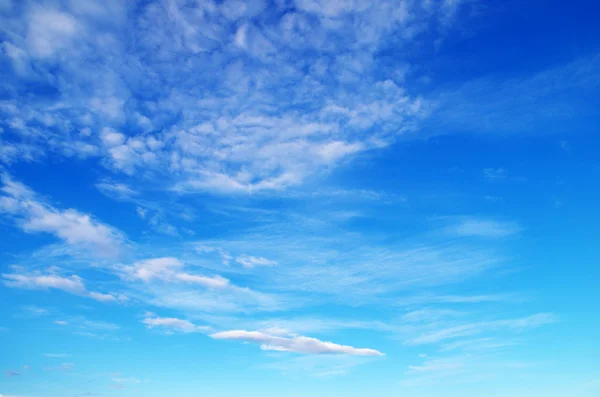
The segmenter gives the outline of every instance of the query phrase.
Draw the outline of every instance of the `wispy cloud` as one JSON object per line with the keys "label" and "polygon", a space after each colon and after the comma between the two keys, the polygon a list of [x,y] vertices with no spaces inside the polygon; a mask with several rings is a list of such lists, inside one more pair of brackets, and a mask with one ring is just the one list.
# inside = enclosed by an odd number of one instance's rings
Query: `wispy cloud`
{"label": "wispy cloud", "polygon": [[521,228],[516,222],[502,221],[491,219],[468,217],[463,217],[454,220],[450,219],[450,224],[444,228],[444,232],[452,236],[461,237],[503,238],[519,233]]}
{"label": "wispy cloud", "polygon": [[483,175],[487,180],[494,181],[503,180],[507,178],[507,175],[505,169],[501,168],[485,168],[483,171]]}
{"label": "wispy cloud", "polygon": [[517,331],[530,328],[534,328],[545,325],[554,323],[559,320],[556,315],[549,313],[539,313],[528,317],[500,320],[484,321],[472,323],[461,324],[424,333],[407,341],[408,345],[415,345],[437,343],[449,339],[453,339],[461,337],[477,335],[485,331],[501,329],[512,331]]}
{"label": "wispy cloud", "polygon": [[[61,329],[69,332],[74,335],[103,340],[117,341],[128,340],[129,338],[121,336],[121,326],[117,324],[109,322],[89,319],[82,316],[75,316],[73,317],[69,317],[68,321],[65,320],[55,321],[55,323],[61,325]],[[52,353],[45,355],[48,357],[58,358],[63,357],[62,353],[53,354]]]}
{"label": "wispy cloud", "polygon": [[[597,121],[593,98],[595,86],[599,84],[600,55],[594,53],[566,64],[558,64],[544,70],[525,75],[516,76],[508,79],[504,76],[492,75],[469,81],[453,91],[439,94],[438,107],[426,123],[435,129],[443,124],[445,130],[475,133],[510,134],[536,134],[552,132],[563,132],[560,126],[574,124],[583,117]],[[501,179],[506,176],[502,168],[490,168],[489,176],[493,179]],[[529,94],[521,95],[524,91]]]}
{"label": "wispy cloud", "polygon": [[200,285],[211,288],[223,288],[229,286],[229,280],[219,276],[209,277],[187,273],[182,271],[184,264],[176,258],[170,257],[164,257],[162,258],[155,258],[137,262],[130,266],[124,266],[120,268],[124,273],[128,277],[146,282],[150,282],[154,279],[169,281],[181,282]]}
{"label": "wispy cloud", "polygon": [[54,358],[65,358],[69,356],[68,354],[62,353],[48,353],[44,354],[45,357]]}
{"label": "wispy cloud", "polygon": [[71,294],[90,298],[102,302],[115,302],[125,299],[123,295],[89,291],[85,285],[83,279],[76,275],[64,276],[59,273],[59,269],[53,268],[48,269],[45,273],[39,271],[25,272],[21,267],[13,266],[13,273],[6,273],[2,274],[4,284],[9,287],[15,288],[48,290],[53,289],[60,290]]}
{"label": "wispy cloud", "polygon": [[106,255],[113,257],[118,255],[124,242],[124,238],[121,232],[112,227],[95,220],[91,216],[72,209],[60,210],[46,203],[26,186],[13,180],[6,174],[1,174],[0,178],[2,182],[0,189],[0,214],[11,219],[27,233],[34,233],[43,232],[52,234],[69,244],[87,248],[100,255]]}
{"label": "wispy cloud", "polygon": [[303,355],[295,357],[287,357],[261,366],[259,367],[279,372],[285,375],[303,375],[308,374],[318,378],[333,378],[347,375],[357,367],[378,359],[378,356],[354,356],[334,354],[332,355]]}
{"label": "wispy cloud", "polygon": [[129,199],[140,194],[127,185],[123,183],[116,182],[106,179],[99,182],[95,185],[99,191],[107,196],[112,198],[124,200]]}
{"label": "wispy cloud", "polygon": [[58,366],[46,367],[43,369],[46,371],[71,371],[75,365],[76,364],[70,363],[63,363]]}
{"label": "wispy cloud", "polygon": [[401,306],[406,306],[435,303],[448,304],[468,304],[509,302],[513,301],[517,301],[520,299],[517,295],[506,294],[476,295],[447,295],[425,294],[423,295],[419,295],[399,298],[397,304]]}
{"label": "wispy cloud", "polygon": [[39,307],[34,305],[24,305],[26,306],[21,306],[21,310],[22,310],[24,314],[34,317],[45,316],[50,314],[50,310],[46,308]]}
{"label": "wispy cloud", "polygon": [[236,258],[236,262],[247,268],[252,268],[258,266],[272,266],[277,264],[277,262],[266,258],[244,255],[243,255]]}
{"label": "wispy cloud", "polygon": [[187,272],[185,263],[175,257],[161,257],[136,262],[131,265],[123,265],[115,266],[115,272],[126,281],[134,282],[129,285],[139,291],[147,302],[157,306],[182,310],[193,313],[204,312],[214,312],[218,313],[252,311],[273,310],[279,307],[279,300],[277,296],[256,291],[246,287],[237,286],[224,277],[217,275],[204,275]]}

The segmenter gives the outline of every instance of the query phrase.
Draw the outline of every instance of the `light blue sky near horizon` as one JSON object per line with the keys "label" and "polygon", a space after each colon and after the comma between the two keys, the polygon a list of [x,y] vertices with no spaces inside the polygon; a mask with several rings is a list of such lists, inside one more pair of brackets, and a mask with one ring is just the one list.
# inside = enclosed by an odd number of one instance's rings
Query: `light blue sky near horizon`
{"label": "light blue sky near horizon", "polygon": [[595,1],[541,1],[417,0],[366,2],[357,0],[145,1],[0,0],[0,12],[0,274],[0,396],[8,397],[104,396],[143,397],[317,396],[496,397],[600,397],[600,313],[598,234],[600,191],[599,136],[600,30],[594,20],[600,9]]}

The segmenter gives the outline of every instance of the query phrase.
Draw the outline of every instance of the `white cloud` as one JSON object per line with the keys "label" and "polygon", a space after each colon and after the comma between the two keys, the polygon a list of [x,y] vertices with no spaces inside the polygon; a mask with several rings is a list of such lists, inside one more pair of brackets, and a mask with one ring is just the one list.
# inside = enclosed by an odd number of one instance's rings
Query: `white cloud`
{"label": "white cloud", "polygon": [[384,354],[374,349],[359,348],[322,341],[315,338],[294,335],[287,337],[269,334],[264,332],[256,331],[233,330],[220,332],[211,335],[213,339],[236,340],[261,344],[261,349],[268,350],[294,352],[304,354],[341,354],[363,356],[381,356]]}
{"label": "white cloud", "polygon": [[236,262],[240,264],[246,268],[252,268],[258,266],[272,266],[277,264],[277,262],[263,257],[258,257],[245,255],[241,255],[236,258]]}
{"label": "white cloud", "polygon": [[414,373],[425,372],[433,372],[454,370],[458,370],[464,368],[464,364],[451,359],[450,360],[446,359],[447,360],[427,360],[424,364],[417,366],[411,365],[408,372]]}
{"label": "white cloud", "polygon": [[55,208],[38,199],[36,194],[24,185],[11,179],[7,174],[1,174],[2,183],[0,199],[0,213],[13,219],[27,233],[44,232],[53,234],[69,244],[87,248],[100,255],[114,257],[118,255],[124,240],[123,236],[118,230],[93,219],[90,215],[79,212],[73,209],[61,210]]}
{"label": "white cloud", "polygon": [[144,208],[140,207],[137,207],[136,210],[137,215],[142,219],[145,219],[147,215],[148,211]]}
{"label": "white cloud", "polygon": [[158,327],[172,331],[175,331],[187,333],[200,332],[204,332],[208,331],[211,327],[204,326],[200,326],[196,325],[189,321],[181,319],[175,318],[149,317],[141,321],[149,328],[153,328]]}
{"label": "white cloud", "polygon": [[349,155],[364,150],[365,148],[364,144],[360,143],[353,143],[349,144],[341,141],[335,141],[324,144],[323,146],[316,148],[318,155],[327,163],[332,163]]}
{"label": "white cloud", "polygon": [[68,277],[62,277],[54,275],[50,275],[36,274],[32,275],[18,274],[2,274],[6,285],[12,287],[35,289],[56,289],[75,294],[81,294],[85,292],[85,286],[79,277],[75,275]]}
{"label": "white cloud", "polygon": [[186,273],[177,273],[175,275],[176,279],[189,283],[202,285],[206,287],[213,288],[223,288],[229,285],[229,280],[219,276],[209,277],[194,275]]}
{"label": "white cloud", "polygon": [[146,282],[156,278],[163,278],[173,272],[173,269],[178,269],[183,267],[183,263],[176,258],[170,257],[165,257],[159,258],[150,259],[138,262],[129,267],[123,268],[132,278],[141,280]]}
{"label": "white cloud", "polygon": [[483,170],[483,174],[485,178],[491,181],[494,181],[506,179],[506,171],[502,168],[486,168]]}
{"label": "white cloud", "polygon": [[126,138],[122,133],[112,130],[108,128],[104,128],[101,134],[101,138],[104,145],[108,147],[112,147],[121,146],[125,142]]}
{"label": "white cloud", "polygon": [[28,27],[27,40],[30,52],[34,56],[41,58],[46,58],[51,56],[60,50],[69,45],[75,36],[81,29],[76,20],[69,14],[56,10],[48,9],[37,6],[31,9],[28,18]]}
{"label": "white cloud", "polygon": [[114,182],[110,180],[103,180],[95,185],[98,190],[102,193],[109,197],[117,199],[127,199],[132,197],[138,195],[138,193],[126,184]]}
{"label": "white cloud", "polygon": [[112,302],[117,301],[117,297],[111,294],[107,294],[95,292],[88,292],[88,296],[93,299],[102,302]]}
{"label": "white cloud", "polygon": [[173,257],[164,257],[145,260],[137,262],[130,266],[124,266],[120,268],[129,278],[136,280],[140,280],[147,283],[153,280],[158,280],[174,282],[178,281],[193,284],[197,284],[209,288],[223,288],[229,286],[229,280],[219,276],[209,277],[191,274],[181,271],[184,267],[184,263]]}
{"label": "white cloud", "polygon": [[68,354],[62,353],[48,353],[44,354],[45,357],[54,358],[65,358],[69,356]]}
{"label": "white cloud", "polygon": [[47,273],[43,273],[39,271],[35,271],[27,273],[22,271],[19,267],[15,267],[15,273],[2,273],[4,285],[14,288],[35,289],[40,289],[44,290],[53,289],[59,290],[76,295],[91,298],[98,301],[105,302],[118,301],[117,297],[111,294],[100,293],[87,290],[83,281],[79,276],[73,275],[65,277],[57,273],[53,269],[49,269]]}
{"label": "white cloud", "polygon": [[507,237],[521,232],[521,227],[516,222],[500,221],[488,219],[468,218],[469,217],[460,219],[455,223],[448,226],[444,229],[445,232],[453,236],[462,237],[471,237],[498,238]]}

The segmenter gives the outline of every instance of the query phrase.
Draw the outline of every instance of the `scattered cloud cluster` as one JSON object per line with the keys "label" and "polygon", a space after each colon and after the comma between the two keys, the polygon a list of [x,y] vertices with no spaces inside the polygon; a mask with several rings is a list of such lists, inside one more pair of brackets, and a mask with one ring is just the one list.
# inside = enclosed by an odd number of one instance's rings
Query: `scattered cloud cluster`
{"label": "scattered cloud cluster", "polygon": [[[6,163],[38,160],[49,152],[72,158],[95,158],[117,174],[134,175],[143,172],[166,177],[168,187],[179,191],[242,192],[283,189],[338,166],[360,153],[388,146],[397,136],[413,130],[417,122],[428,114],[430,103],[404,89],[405,69],[375,61],[387,38],[411,44],[426,30],[449,25],[463,1],[444,2],[384,1],[377,4],[298,1],[293,9],[279,3],[271,8],[259,1],[241,8],[228,1],[222,3],[204,2],[192,5],[180,1],[143,3],[132,12],[133,3],[94,0],[87,6],[55,1],[10,9],[1,21],[8,34],[3,46],[10,77],[5,84],[13,99],[1,102],[2,126],[0,160]],[[19,94],[29,82],[36,82],[42,89],[30,91],[26,102]],[[94,66],[94,78],[85,72]]]}

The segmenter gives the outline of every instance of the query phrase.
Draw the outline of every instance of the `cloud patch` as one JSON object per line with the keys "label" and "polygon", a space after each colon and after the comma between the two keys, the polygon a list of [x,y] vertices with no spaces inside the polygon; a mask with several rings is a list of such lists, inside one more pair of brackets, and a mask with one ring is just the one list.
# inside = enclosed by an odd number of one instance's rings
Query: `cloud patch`
{"label": "cloud patch", "polygon": [[236,262],[240,264],[246,268],[252,268],[262,266],[273,266],[277,264],[277,262],[263,257],[258,257],[246,255],[242,255],[236,258]]}
{"label": "cloud patch", "polygon": [[101,293],[88,290],[85,285],[83,279],[76,275],[64,276],[60,275],[56,269],[50,269],[45,274],[39,271],[25,272],[19,267],[13,267],[15,273],[2,273],[3,283],[7,286],[13,288],[51,290],[60,290],[75,295],[90,298],[102,302],[114,302],[126,299],[120,294]]}
{"label": "cloud patch", "polygon": [[189,321],[177,318],[169,318],[153,316],[145,318],[142,322],[144,324],[149,328],[161,328],[168,331],[175,332],[189,333],[202,332],[210,331],[210,327],[204,326],[200,326],[196,325]]}
{"label": "cloud patch", "polygon": [[222,340],[233,340],[256,343],[260,344],[262,350],[292,352],[303,354],[335,354],[365,356],[383,356],[384,354],[374,349],[362,348],[357,348],[350,346],[337,344],[330,342],[322,341],[318,339],[304,336],[293,335],[286,337],[259,331],[232,330],[215,333],[211,335],[212,338]]}
{"label": "cloud patch", "polygon": [[116,229],[94,219],[89,215],[73,209],[60,210],[46,203],[34,192],[22,183],[15,181],[7,174],[0,174],[0,214],[11,219],[27,233],[48,233],[54,235],[68,244],[88,249],[99,255],[113,258],[118,256],[124,243],[124,235]]}
{"label": "cloud patch", "polygon": [[139,280],[146,283],[156,280],[171,282],[179,282],[200,285],[209,288],[226,288],[229,284],[229,280],[219,276],[210,277],[183,272],[184,264],[179,259],[172,257],[161,257],[139,261],[129,266],[123,266],[118,269],[127,277],[133,280]]}
{"label": "cloud patch", "polygon": [[515,222],[494,220],[495,219],[486,219],[470,217],[464,217],[457,220],[444,228],[444,232],[452,236],[461,237],[499,238],[502,238],[517,234],[521,231],[520,225]]}

